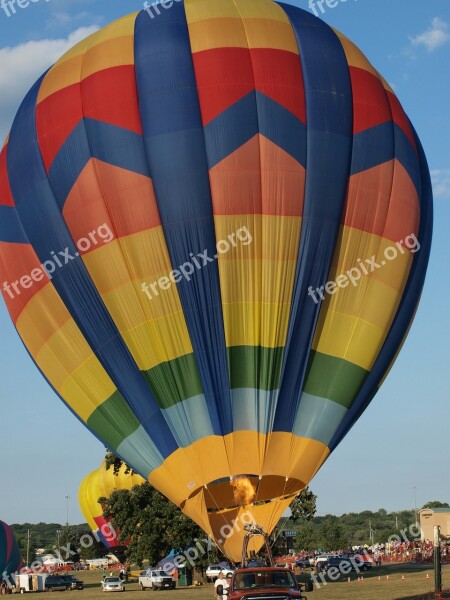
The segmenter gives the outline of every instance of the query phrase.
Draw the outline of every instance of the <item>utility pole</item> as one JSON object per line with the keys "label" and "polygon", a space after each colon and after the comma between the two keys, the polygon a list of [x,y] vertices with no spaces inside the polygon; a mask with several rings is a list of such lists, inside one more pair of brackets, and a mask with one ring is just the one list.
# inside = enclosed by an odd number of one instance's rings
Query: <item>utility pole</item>
{"label": "utility pole", "polygon": [[29,564],[29,559],[30,541],[30,531],[28,528],[27,533],[27,544],[26,561],[26,565],[28,568]]}
{"label": "utility pole", "polygon": [[415,523],[416,527],[418,525],[417,512],[417,486],[415,485],[413,485],[414,497],[414,503],[415,519]]}
{"label": "utility pole", "polygon": [[58,557],[61,561],[60,541],[60,538],[61,530],[57,530],[56,532],[57,536],[57,543],[58,553]]}
{"label": "utility pole", "polygon": [[70,495],[66,494],[65,496],[66,502],[66,527],[70,526],[69,525],[69,505]]}

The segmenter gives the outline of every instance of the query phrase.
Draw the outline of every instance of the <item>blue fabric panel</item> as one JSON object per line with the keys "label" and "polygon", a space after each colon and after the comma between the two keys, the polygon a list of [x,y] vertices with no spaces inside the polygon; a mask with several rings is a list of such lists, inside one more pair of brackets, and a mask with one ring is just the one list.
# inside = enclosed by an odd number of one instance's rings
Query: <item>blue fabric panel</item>
{"label": "blue fabric panel", "polygon": [[[208,153],[208,164],[210,169],[241,147],[259,132],[288,153],[301,164],[305,167],[306,159],[306,126],[289,111],[260,92],[253,91],[212,120],[205,128],[205,137]],[[256,102],[258,106],[258,113],[256,109]]]}
{"label": "blue fabric panel", "polygon": [[0,206],[0,242],[28,244],[28,241],[16,211],[16,207],[10,206]]}
{"label": "blue fabric panel", "polygon": [[395,158],[401,163],[411,178],[418,193],[420,193],[420,176],[417,167],[417,155],[409,140],[401,128],[396,124],[392,122],[387,122],[359,133],[354,136],[354,141],[353,158],[351,172],[351,176],[389,161]]}
{"label": "blue fabric panel", "polygon": [[58,153],[50,168],[49,175],[55,194],[62,211],[66,200],[73,186],[90,159],[94,158],[118,167],[149,177],[148,166],[146,162],[142,136],[134,132],[106,123],[87,118],[78,123]]}
{"label": "blue fabric panel", "polygon": [[330,269],[342,215],[351,163],[352,137],[352,90],[347,62],[341,43],[332,29],[320,20],[305,12],[285,4],[281,4],[293,27],[299,48],[304,79],[307,117],[307,148],[305,201],[300,246],[286,348],[284,358],[279,398],[274,423],[274,431],[293,431],[295,420],[301,399],[306,368],[320,307],[312,302],[308,295],[309,286],[316,288],[325,284]]}
{"label": "blue fabric panel", "polygon": [[[78,258],[53,274],[53,285],[102,365],[151,438],[155,440],[159,451],[164,458],[173,453],[178,447],[145,380],[131,356],[89,276],[82,260]],[[19,216],[26,234],[41,261],[45,261],[52,251],[68,248],[71,254],[75,255],[77,251],[63,218],[46,173],[38,146],[35,125],[35,107],[41,80],[39,80],[28,93],[20,108],[12,128],[8,150],[7,165],[11,188]]]}
{"label": "blue fabric panel", "polygon": [[[211,259],[216,253],[216,241],[204,137],[187,25],[183,5],[175,5],[152,21],[144,11],[137,17],[135,31],[135,55],[138,95],[147,157],[165,237],[174,270],[192,260],[191,256],[206,251]],[[225,435],[231,432],[233,427],[219,278],[217,260],[199,269],[195,267],[189,282],[184,279],[177,285],[199,372],[214,433],[218,435]]]}

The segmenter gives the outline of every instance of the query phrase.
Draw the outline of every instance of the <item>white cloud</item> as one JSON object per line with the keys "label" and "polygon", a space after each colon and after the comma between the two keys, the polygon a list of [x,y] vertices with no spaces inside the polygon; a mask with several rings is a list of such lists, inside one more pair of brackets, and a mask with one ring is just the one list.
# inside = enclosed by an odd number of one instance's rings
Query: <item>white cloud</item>
{"label": "white cloud", "polygon": [[439,169],[431,171],[431,176],[433,187],[433,192],[435,197],[446,198],[450,198],[450,169]]}
{"label": "white cloud", "polygon": [[103,21],[103,17],[94,15],[86,11],[84,11],[74,14],[62,11],[54,11],[51,16],[47,21],[46,25],[49,30],[62,27],[71,28],[77,26],[74,24],[80,24],[80,22],[87,20],[91,24],[99,25]]}
{"label": "white cloud", "polygon": [[15,114],[24,96],[41,74],[53,64],[68,50],[84,38],[98,30],[98,25],[86,27],[81,27],[69,34],[67,38],[55,39],[46,39],[24,43],[14,47],[0,48],[0,96],[2,100],[0,111],[0,148],[11,126]]}
{"label": "white cloud", "polygon": [[413,37],[409,38],[413,47],[424,46],[428,52],[432,52],[441,46],[449,42],[450,40],[449,24],[438,17],[433,18],[431,27],[424,32]]}

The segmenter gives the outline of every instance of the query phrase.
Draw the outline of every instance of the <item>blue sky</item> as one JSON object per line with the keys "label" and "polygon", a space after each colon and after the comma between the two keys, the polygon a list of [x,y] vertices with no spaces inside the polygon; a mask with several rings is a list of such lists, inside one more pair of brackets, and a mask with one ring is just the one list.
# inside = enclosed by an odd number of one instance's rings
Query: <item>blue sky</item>
{"label": "blue sky", "polygon": [[[413,485],[417,486],[417,505],[433,499],[450,501],[450,442],[449,438],[450,336],[449,298],[450,294],[448,226],[450,222],[450,76],[450,3],[446,0],[429,0],[422,2],[407,0],[338,0],[336,8],[327,8],[321,17],[353,40],[394,88],[420,136],[432,171],[435,194],[435,231],[431,260],[422,302],[408,340],[391,374],[372,404],[315,478],[311,487],[319,497],[319,514],[383,508],[397,510],[414,507]],[[78,486],[84,475],[98,466],[104,454],[103,447],[69,412],[49,388],[33,365],[14,330],[2,301],[0,301],[0,467],[0,518],[10,522],[65,521],[66,507],[65,495],[69,494],[70,522],[83,522],[77,500]],[[107,0],[39,0],[9,17],[0,9],[0,138],[5,138],[18,105],[37,77],[69,47],[96,29],[123,15],[141,8],[140,1]],[[306,0],[293,0],[289,2],[309,10]]]}

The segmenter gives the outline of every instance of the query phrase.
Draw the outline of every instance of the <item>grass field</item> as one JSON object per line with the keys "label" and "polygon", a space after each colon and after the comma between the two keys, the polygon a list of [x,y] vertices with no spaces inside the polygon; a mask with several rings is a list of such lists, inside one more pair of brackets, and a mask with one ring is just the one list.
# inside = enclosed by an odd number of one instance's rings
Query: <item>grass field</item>
{"label": "grass field", "polygon": [[[433,590],[434,576],[432,570],[405,566],[401,568],[388,566],[376,569],[364,574],[364,582],[358,582],[358,576],[352,573],[350,584],[344,576],[344,581],[329,583],[307,594],[308,600],[411,600]],[[106,594],[102,593],[100,588],[101,572],[83,572],[75,574],[86,583],[84,591],[58,592],[52,592],[52,600],[67,600],[67,594],[76,595],[72,600],[105,600]],[[204,586],[195,588],[182,588],[172,591],[161,591],[165,600],[204,600],[213,598],[213,586],[209,584]],[[132,595],[137,600],[145,598],[144,594],[153,597],[153,592],[149,590],[141,592],[138,587],[136,580],[131,580],[126,586],[126,591],[120,598],[127,598]],[[444,588],[450,588],[450,568],[443,568],[443,580]],[[426,579],[427,572],[430,577]]]}

